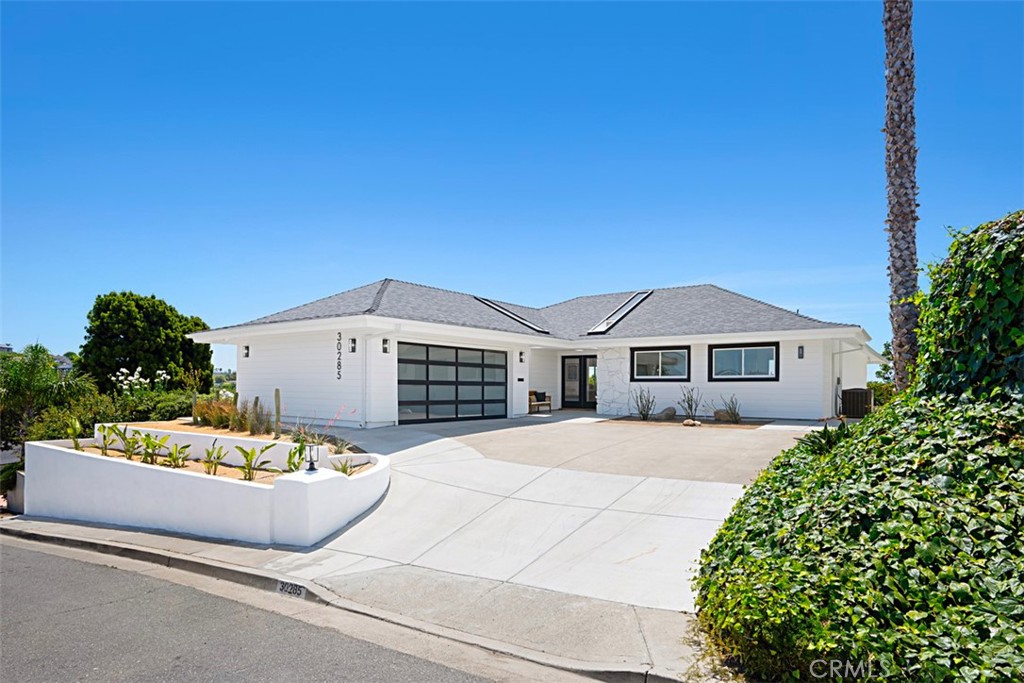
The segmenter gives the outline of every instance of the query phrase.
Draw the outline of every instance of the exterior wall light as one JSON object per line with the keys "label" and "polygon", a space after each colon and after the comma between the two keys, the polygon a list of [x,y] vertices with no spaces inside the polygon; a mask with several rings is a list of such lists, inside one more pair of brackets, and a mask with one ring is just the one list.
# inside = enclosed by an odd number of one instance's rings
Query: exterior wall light
{"label": "exterior wall light", "polygon": [[804,347],[803,345],[799,345],[797,349],[797,355],[798,359],[803,359],[804,357]]}
{"label": "exterior wall light", "polygon": [[310,472],[314,472],[317,470],[316,463],[319,457],[317,446],[308,443],[305,447],[305,459],[308,464],[307,471]]}
{"label": "exterior wall light", "polygon": [[242,349],[242,354],[243,358],[248,358],[250,355],[250,349],[249,345],[244,345]]}
{"label": "exterior wall light", "polygon": [[356,352],[357,348],[357,342],[356,338],[349,338],[349,352],[354,353]]}
{"label": "exterior wall light", "polygon": [[387,355],[390,351],[389,344],[389,339],[385,338],[383,339],[382,340],[382,352]]}
{"label": "exterior wall light", "polygon": [[521,363],[525,363],[526,354],[525,351],[519,351],[519,362]]}

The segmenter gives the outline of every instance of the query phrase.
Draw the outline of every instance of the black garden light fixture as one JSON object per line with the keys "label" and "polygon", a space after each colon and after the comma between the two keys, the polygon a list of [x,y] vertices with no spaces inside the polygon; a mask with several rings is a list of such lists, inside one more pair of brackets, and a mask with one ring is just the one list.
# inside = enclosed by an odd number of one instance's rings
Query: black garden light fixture
{"label": "black garden light fixture", "polygon": [[316,446],[312,444],[307,444],[305,447],[305,458],[308,464],[307,472],[313,472],[317,471],[316,463],[319,458],[319,453]]}

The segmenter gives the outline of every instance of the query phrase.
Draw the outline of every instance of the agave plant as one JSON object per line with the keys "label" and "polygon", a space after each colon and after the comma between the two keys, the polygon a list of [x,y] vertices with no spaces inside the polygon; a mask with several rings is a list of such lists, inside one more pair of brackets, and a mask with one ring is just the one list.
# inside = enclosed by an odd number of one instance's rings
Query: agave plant
{"label": "agave plant", "polygon": [[205,449],[205,456],[202,461],[205,472],[210,475],[216,475],[218,467],[225,458],[228,453],[223,446],[217,446],[217,441],[215,438],[212,447]]}
{"label": "agave plant", "polygon": [[274,443],[269,443],[257,451],[256,446],[248,449],[235,445],[235,449],[240,452],[243,458],[243,463],[239,468],[242,472],[244,481],[254,481],[258,471],[280,472],[279,468],[273,468],[267,467],[271,462],[269,459],[260,461],[259,457],[274,446]]}
{"label": "agave plant", "polygon": [[190,444],[183,445],[179,444],[174,444],[171,448],[166,457],[163,464],[172,468],[180,468],[185,467],[189,457]]}
{"label": "agave plant", "polygon": [[345,459],[335,461],[331,461],[333,469],[347,476],[349,476],[354,468],[350,460]]}
{"label": "agave plant", "polygon": [[142,434],[143,452],[140,461],[147,464],[156,464],[158,458],[163,450],[167,449],[167,445],[170,435],[166,435],[158,438],[149,433]]}
{"label": "agave plant", "polygon": [[831,451],[840,443],[851,436],[852,431],[844,420],[836,427],[830,430],[827,423],[822,430],[810,432],[799,439],[798,442],[805,447],[813,454],[818,455],[823,455]]}

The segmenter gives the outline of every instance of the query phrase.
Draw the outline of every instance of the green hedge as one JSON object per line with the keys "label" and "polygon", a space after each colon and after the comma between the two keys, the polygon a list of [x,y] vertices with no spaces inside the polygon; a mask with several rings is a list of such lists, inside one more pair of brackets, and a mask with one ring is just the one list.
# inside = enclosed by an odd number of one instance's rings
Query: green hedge
{"label": "green hedge", "polygon": [[932,291],[921,299],[920,355],[915,385],[856,426],[847,438],[832,445],[812,436],[780,455],[745,493],[703,555],[696,583],[699,622],[720,653],[752,674],[770,679],[803,680],[819,678],[822,660],[848,661],[858,680],[959,681],[1024,681],[1024,270],[1024,212],[955,236],[948,259],[931,269]]}
{"label": "green hedge", "polygon": [[906,393],[853,429],[853,436],[821,456],[802,444],[780,456],[749,488],[702,557],[702,567],[696,582],[699,620],[723,654],[735,659],[748,671],[770,678],[808,680],[814,660],[876,661],[875,671],[893,674],[886,680],[1017,680],[1024,668],[1024,515],[1024,406],[1020,403],[951,403],[945,398],[918,398]]}

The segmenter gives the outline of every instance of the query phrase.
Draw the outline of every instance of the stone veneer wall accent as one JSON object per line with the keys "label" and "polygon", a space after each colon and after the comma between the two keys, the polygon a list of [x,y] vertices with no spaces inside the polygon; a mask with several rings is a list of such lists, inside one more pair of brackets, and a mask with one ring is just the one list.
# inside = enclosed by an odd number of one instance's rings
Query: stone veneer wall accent
{"label": "stone veneer wall accent", "polygon": [[598,414],[617,415],[626,415],[630,413],[629,352],[627,348],[613,348],[598,351],[597,379],[598,383],[598,401],[597,410]]}

